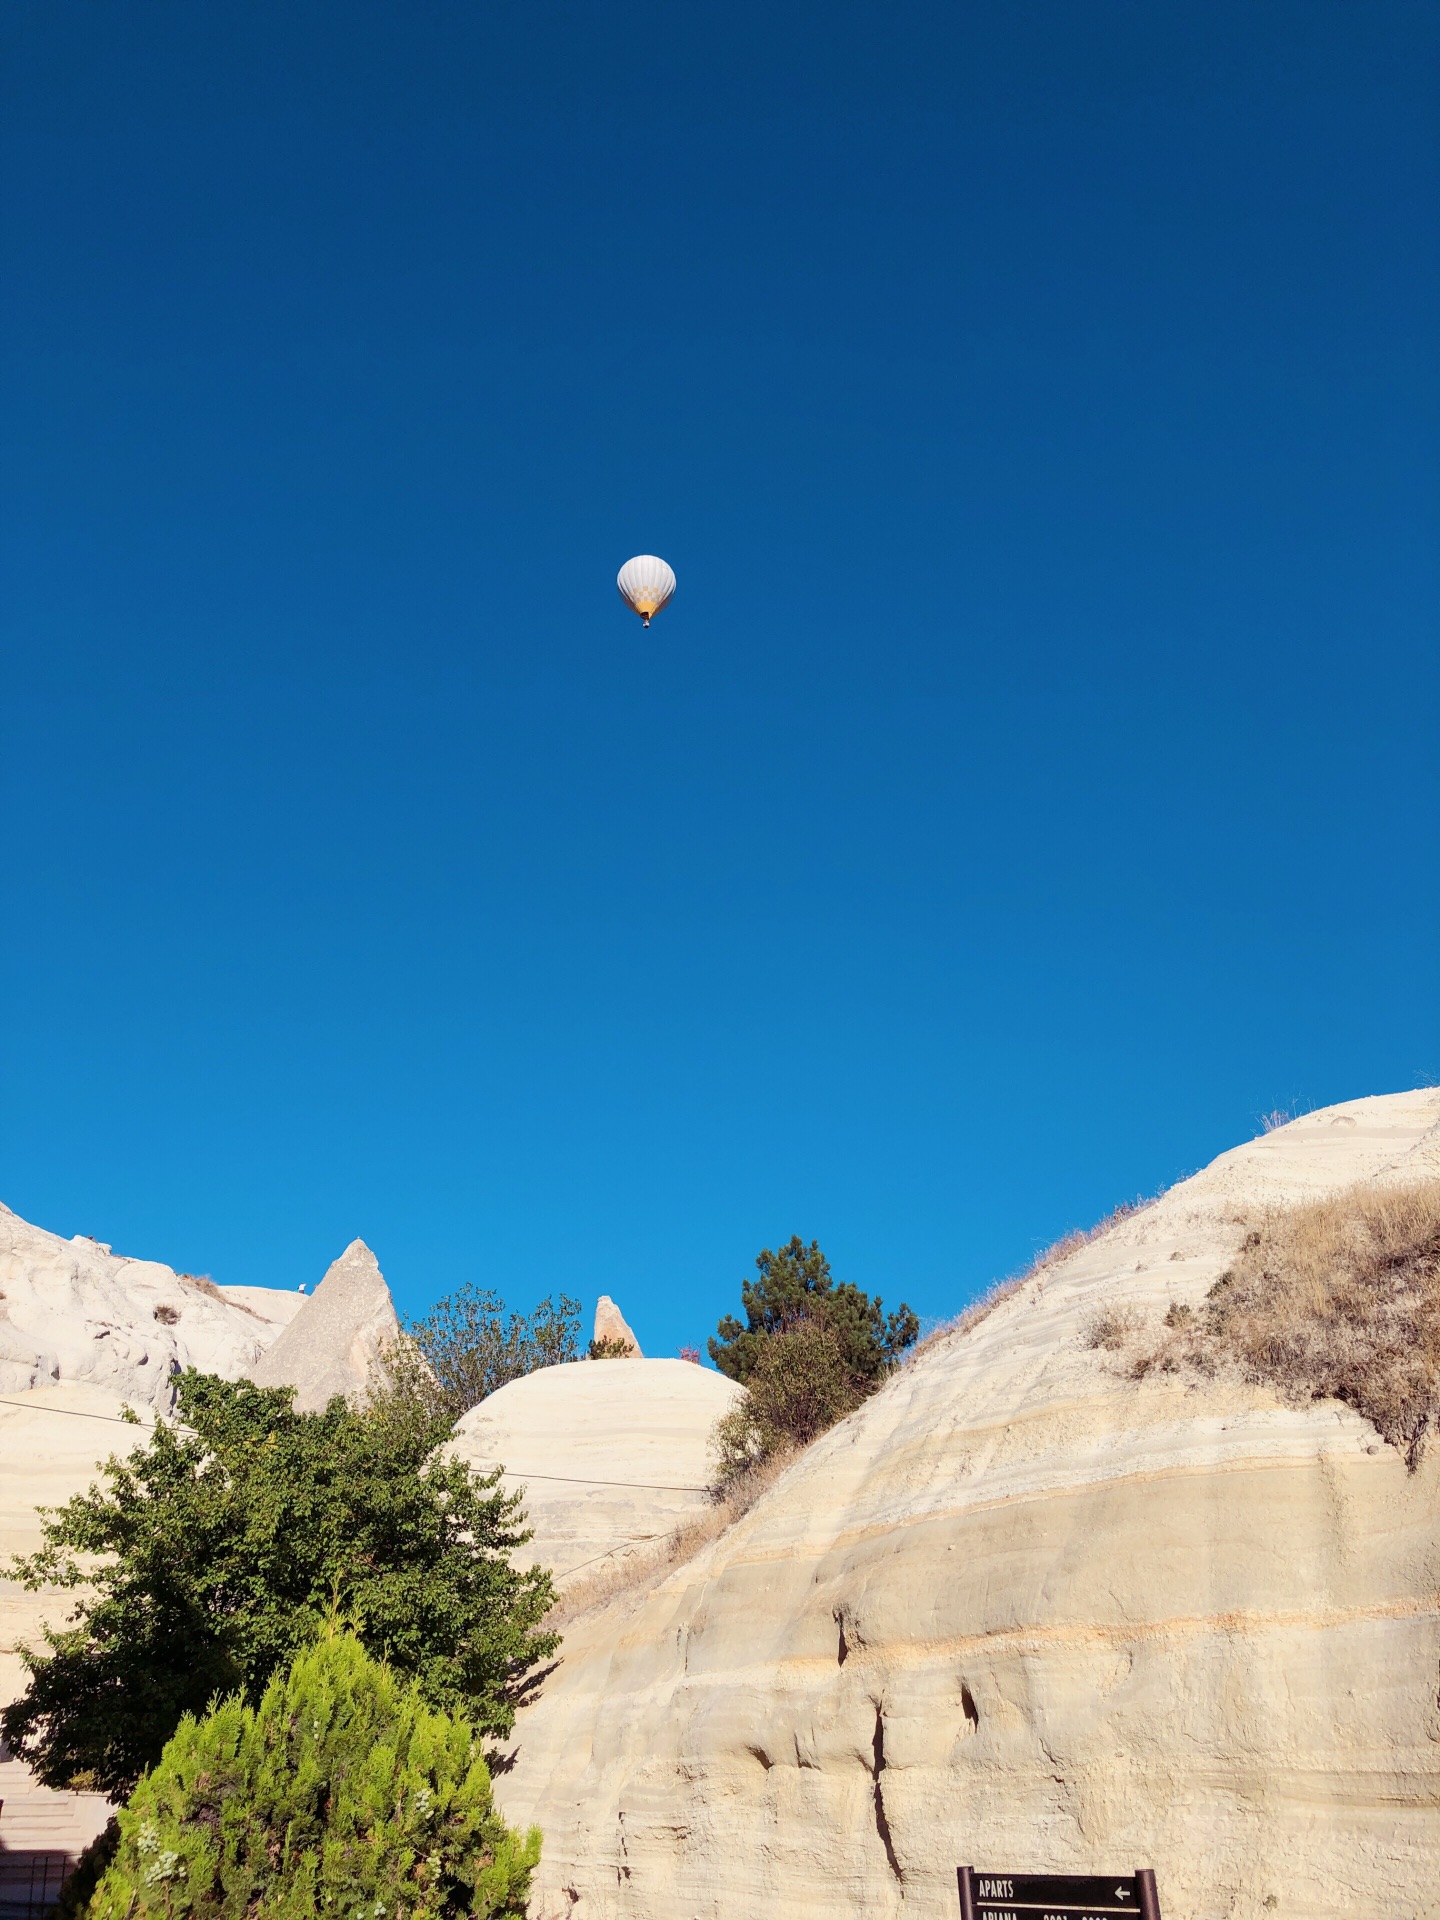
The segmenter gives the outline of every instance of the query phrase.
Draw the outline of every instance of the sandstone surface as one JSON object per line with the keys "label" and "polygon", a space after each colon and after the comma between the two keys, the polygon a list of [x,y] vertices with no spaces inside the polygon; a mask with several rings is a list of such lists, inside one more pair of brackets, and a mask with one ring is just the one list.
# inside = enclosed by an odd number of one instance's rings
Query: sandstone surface
{"label": "sandstone surface", "polygon": [[9,1703],[23,1688],[23,1675],[15,1649],[22,1642],[39,1646],[41,1621],[62,1626],[73,1604],[73,1596],[59,1589],[32,1594],[4,1574],[13,1555],[33,1553],[42,1545],[40,1508],[59,1506],[90,1485],[111,1453],[123,1457],[140,1444],[155,1421],[147,1409],[138,1428],[122,1420],[124,1402],[112,1392],[85,1382],[49,1382],[22,1394],[0,1398],[0,1704]]}
{"label": "sandstone surface", "polygon": [[704,1489],[714,1470],[707,1451],[710,1431],[740,1390],[717,1373],[678,1359],[613,1359],[550,1367],[511,1382],[466,1414],[457,1425],[451,1449],[482,1472],[503,1464],[505,1487],[522,1492],[535,1540],[515,1557],[522,1563],[541,1561],[563,1579],[661,1537],[709,1505]]}
{"label": "sandstone surface", "polygon": [[[1154,1865],[1166,1920],[1436,1920],[1440,1902],[1440,1449],[1412,1475],[1363,1419],[1333,1401],[1296,1408],[1238,1382],[1129,1381],[1085,1333],[1098,1309],[1159,1317],[1172,1300],[1196,1304],[1222,1271],[1253,1210],[1327,1194],[1361,1180],[1440,1174],[1440,1091],[1348,1101],[1247,1143],[1030,1280],[972,1329],[936,1339],[855,1415],[821,1439],[735,1526],[685,1564],[569,1624],[559,1669],[518,1723],[512,1767],[496,1779],[507,1816],[545,1830],[533,1911],[580,1920],[825,1920],[910,1915],[956,1920],[955,1866],[1110,1873]],[[567,1424],[561,1394],[592,1388],[579,1367],[559,1371],[549,1418]]]}
{"label": "sandstone surface", "polygon": [[618,1343],[628,1347],[633,1357],[643,1357],[639,1343],[614,1300],[609,1295],[602,1295],[598,1299],[594,1319],[593,1339],[598,1343]]}
{"label": "sandstone surface", "polygon": [[251,1378],[261,1386],[292,1385],[296,1389],[294,1405],[301,1411],[319,1411],[337,1394],[362,1400],[373,1371],[381,1364],[385,1350],[398,1337],[399,1327],[390,1293],[371,1250],[358,1238],[332,1264],[313,1295],[305,1299],[283,1330],[248,1369]]}

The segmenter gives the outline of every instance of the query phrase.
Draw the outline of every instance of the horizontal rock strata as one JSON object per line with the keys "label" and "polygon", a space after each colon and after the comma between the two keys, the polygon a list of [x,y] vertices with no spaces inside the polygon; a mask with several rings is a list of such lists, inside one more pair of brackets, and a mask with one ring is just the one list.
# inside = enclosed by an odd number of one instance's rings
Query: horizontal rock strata
{"label": "horizontal rock strata", "polygon": [[1327,1194],[1361,1179],[1440,1173],[1440,1092],[1347,1102],[1247,1144],[1028,1282],[969,1331],[937,1339],[868,1404],[817,1444],[724,1536],[648,1590],[614,1599],[567,1627],[561,1667],[518,1724],[513,1767],[496,1781],[508,1817],[545,1829],[534,1912],[583,1920],[784,1920],[956,1915],[956,1864],[1035,1871],[1157,1871],[1165,1920],[1433,1920],[1440,1912],[1440,1465],[1433,1452],[1413,1476],[1363,1419],[1334,1402],[1297,1409],[1237,1382],[1129,1381],[1085,1331],[1100,1309],[1160,1317],[1171,1300],[1197,1304],[1222,1271],[1255,1208]]}

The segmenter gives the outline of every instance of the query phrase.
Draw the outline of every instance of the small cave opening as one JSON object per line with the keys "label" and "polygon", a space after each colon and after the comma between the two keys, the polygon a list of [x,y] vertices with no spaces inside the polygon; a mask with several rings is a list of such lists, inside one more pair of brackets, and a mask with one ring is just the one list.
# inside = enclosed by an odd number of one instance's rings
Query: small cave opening
{"label": "small cave opening", "polygon": [[968,1731],[972,1733],[978,1730],[979,1716],[973,1694],[967,1682],[962,1680],[960,1692],[962,1710]]}

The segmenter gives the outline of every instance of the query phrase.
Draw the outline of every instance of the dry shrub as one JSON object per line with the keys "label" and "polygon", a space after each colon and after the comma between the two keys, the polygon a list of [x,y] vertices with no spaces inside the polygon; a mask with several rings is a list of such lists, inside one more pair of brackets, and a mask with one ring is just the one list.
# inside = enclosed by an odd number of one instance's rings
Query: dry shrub
{"label": "dry shrub", "polygon": [[1082,1337],[1085,1345],[1092,1350],[1101,1349],[1113,1352],[1122,1351],[1138,1333],[1142,1324],[1140,1314],[1132,1309],[1112,1309],[1099,1310],[1089,1317],[1082,1327]]}
{"label": "dry shrub", "polygon": [[197,1275],[189,1273],[177,1273],[176,1278],[179,1283],[228,1307],[246,1314],[257,1320],[263,1318],[246,1304],[235,1300],[223,1292],[208,1275]]}
{"label": "dry shrub", "polygon": [[1224,1364],[1237,1368],[1246,1379],[1273,1387],[1294,1404],[1317,1398],[1337,1398],[1361,1413],[1415,1467],[1429,1431],[1440,1419],[1440,1179],[1400,1187],[1361,1186],[1324,1200],[1266,1215],[1245,1235],[1233,1267],[1221,1276],[1198,1311],[1172,1303],[1160,1343],[1133,1363],[1136,1378],[1153,1370],[1213,1373]]}
{"label": "dry shrub", "polygon": [[723,1494],[712,1498],[703,1509],[662,1538],[644,1544],[622,1559],[611,1555],[601,1563],[566,1582],[546,1618],[546,1629],[558,1629],[619,1596],[648,1594],[675,1569],[693,1558],[702,1548],[725,1533],[775,1481],[794,1456],[793,1452],[774,1455],[731,1480]]}

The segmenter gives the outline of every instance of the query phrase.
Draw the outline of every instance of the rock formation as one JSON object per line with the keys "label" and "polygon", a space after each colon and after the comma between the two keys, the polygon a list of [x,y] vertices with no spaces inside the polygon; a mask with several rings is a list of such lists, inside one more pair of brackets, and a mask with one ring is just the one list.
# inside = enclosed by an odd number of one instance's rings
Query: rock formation
{"label": "rock formation", "polygon": [[0,1204],[0,1393],[10,1394],[53,1382],[85,1382],[136,1404],[169,1410],[172,1400],[171,1376],[190,1364],[234,1379],[247,1371],[277,1337],[299,1296],[261,1288],[221,1289],[207,1279],[181,1274],[157,1262],[114,1256],[107,1247],[80,1235],[70,1241],[30,1225]]}
{"label": "rock formation", "polygon": [[[1085,1332],[1096,1311],[1149,1315],[1204,1299],[1255,1208],[1326,1194],[1363,1179],[1440,1174],[1440,1091],[1346,1102],[1245,1145],[1033,1278],[971,1329],[935,1339],[873,1399],[809,1450],[736,1525],[683,1566],[567,1625],[561,1665],[517,1726],[512,1767],[495,1781],[507,1817],[545,1830],[533,1912],[582,1920],[957,1917],[955,1866],[1107,1872],[1154,1866],[1165,1920],[1434,1920],[1440,1911],[1440,1447],[1412,1475],[1365,1421],[1337,1402],[1295,1408],[1238,1381],[1129,1380]],[[590,1393],[589,1368],[573,1367],[555,1386]]]}
{"label": "rock formation", "polygon": [[666,1534],[707,1506],[706,1486],[714,1470],[707,1451],[710,1431],[740,1390],[719,1374],[680,1360],[615,1359],[550,1367],[509,1383],[464,1416],[456,1426],[452,1449],[481,1472],[504,1464],[506,1488],[522,1490],[535,1540],[515,1557],[522,1562],[543,1561],[561,1579]]}
{"label": "rock formation", "polygon": [[275,1338],[279,1330],[288,1324],[305,1304],[306,1297],[303,1286],[294,1292],[256,1286],[222,1284],[218,1289],[224,1299],[254,1313],[273,1324],[274,1331],[266,1334],[267,1345]]}
{"label": "rock formation", "polygon": [[306,1299],[279,1336],[249,1369],[250,1376],[259,1386],[290,1385],[295,1386],[295,1406],[302,1411],[319,1411],[337,1394],[363,1399],[373,1371],[382,1363],[384,1351],[398,1336],[399,1328],[391,1296],[372,1251],[357,1238],[330,1267],[313,1296]]}
{"label": "rock formation", "polygon": [[643,1357],[638,1341],[616,1304],[609,1295],[600,1295],[596,1308],[593,1339],[596,1343],[619,1344],[627,1346],[634,1357]]}

